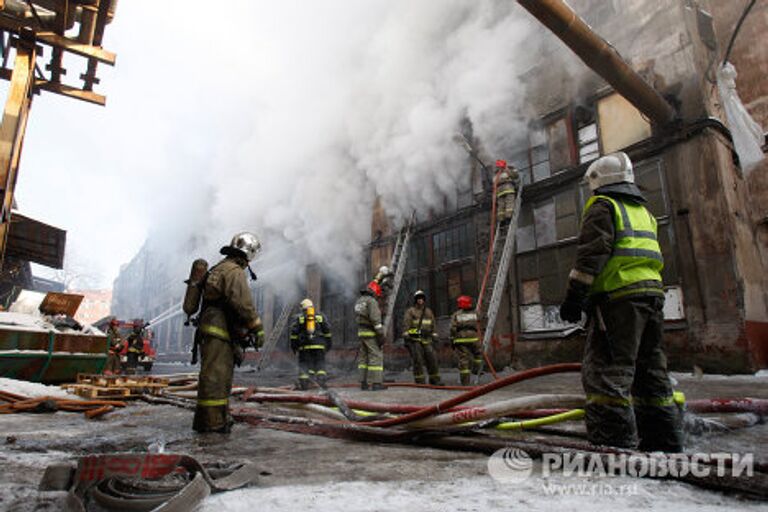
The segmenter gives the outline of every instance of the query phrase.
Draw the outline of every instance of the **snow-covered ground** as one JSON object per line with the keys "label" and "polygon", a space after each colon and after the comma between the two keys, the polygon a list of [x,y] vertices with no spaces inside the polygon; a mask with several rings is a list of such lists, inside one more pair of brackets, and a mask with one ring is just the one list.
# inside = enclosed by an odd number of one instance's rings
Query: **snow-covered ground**
{"label": "snow-covered ground", "polygon": [[304,510],[316,512],[336,512],[343,510],[362,512],[444,512],[448,511],[477,512],[518,510],[528,512],[584,512],[588,511],[613,512],[628,510],[649,510],[667,512],[698,512],[743,510],[748,511],[768,510],[768,505],[755,502],[739,502],[727,497],[676,483],[634,480],[625,478],[603,482],[595,480],[582,482],[561,478],[540,479],[536,478],[517,485],[501,485],[486,476],[469,476],[454,481],[404,480],[389,482],[354,481],[317,485],[297,485],[261,488],[251,488],[210,496],[204,503],[202,512],[267,512],[291,510]]}
{"label": "snow-covered ground", "polygon": [[[230,436],[213,435],[199,436],[191,432],[192,412],[184,409],[134,402],[125,409],[119,409],[98,420],[88,421],[82,415],[69,413],[0,415],[0,511],[56,510],[55,506],[36,508],[41,503],[56,497],[40,495],[36,489],[45,468],[52,463],[75,462],[79,456],[90,453],[142,452],[162,443],[167,452],[188,454],[204,462],[252,460],[264,473],[253,487],[208,497],[202,510],[212,512],[299,510],[326,511],[493,511],[520,510],[539,512],[650,510],[688,512],[768,510],[767,504],[675,481],[622,477],[608,478],[565,476],[557,472],[546,479],[537,472],[520,484],[501,483],[490,476],[487,455],[392,444],[366,443],[284,432],[238,424]],[[717,397],[745,397],[768,398],[765,376],[701,377],[677,373],[678,388],[692,398]],[[721,452],[754,453],[756,460],[768,461],[768,425],[760,424],[747,429],[723,433],[712,433],[690,438],[690,452]],[[579,376],[573,373],[546,377],[494,392],[477,401],[484,403],[542,391],[557,393],[579,389]],[[455,392],[400,388],[375,393],[340,387],[341,396],[384,402],[427,404],[446,399]],[[10,388],[0,379],[0,388],[26,395],[53,394],[57,389],[19,382]],[[286,383],[284,374],[269,375],[240,373],[235,383]]]}
{"label": "snow-covered ground", "polygon": [[3,391],[31,398],[47,396],[59,398],[72,399],[80,399],[77,395],[70,394],[58,386],[52,386],[36,383],[0,377],[0,391]]}

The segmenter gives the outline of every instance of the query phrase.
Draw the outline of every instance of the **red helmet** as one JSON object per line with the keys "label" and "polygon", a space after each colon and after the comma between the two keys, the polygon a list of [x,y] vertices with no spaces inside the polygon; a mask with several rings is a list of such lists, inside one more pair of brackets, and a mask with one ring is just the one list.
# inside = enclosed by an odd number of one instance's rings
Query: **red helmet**
{"label": "red helmet", "polygon": [[470,296],[462,295],[457,298],[457,305],[459,309],[467,310],[472,308],[472,299]]}
{"label": "red helmet", "polygon": [[500,159],[495,161],[497,162],[495,163],[496,167],[503,168],[507,166],[507,164],[506,160]]}
{"label": "red helmet", "polygon": [[380,284],[374,280],[368,283],[367,288],[370,291],[377,297],[381,297],[382,295],[382,290]]}

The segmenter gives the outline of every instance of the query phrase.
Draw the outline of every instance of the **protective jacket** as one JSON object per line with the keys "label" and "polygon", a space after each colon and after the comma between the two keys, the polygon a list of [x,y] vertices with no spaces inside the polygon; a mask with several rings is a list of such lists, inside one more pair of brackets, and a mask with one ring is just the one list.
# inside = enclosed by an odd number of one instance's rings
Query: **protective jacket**
{"label": "protective jacket", "polygon": [[228,256],[211,269],[206,279],[203,291],[203,302],[199,322],[199,329],[203,335],[210,336],[227,341],[233,341],[243,337],[247,331],[256,331],[263,340],[263,331],[261,327],[261,320],[254,307],[250,290],[244,270],[248,262],[243,258],[235,256]]}
{"label": "protective jacket", "polygon": [[404,317],[403,328],[404,330],[403,337],[414,341],[431,342],[435,333],[435,317],[431,309],[425,305],[421,307],[414,305],[407,309]]}
{"label": "protective jacket", "polygon": [[519,179],[519,174],[517,170],[512,168],[503,168],[499,173],[497,184],[497,199],[513,193],[516,192]]}
{"label": "protective jacket", "polygon": [[363,292],[356,302],[355,306],[355,310],[358,328],[358,338],[379,338],[383,337],[383,329],[381,309],[376,298],[367,292]]}
{"label": "protective jacket", "polygon": [[123,344],[123,340],[121,335],[118,329],[114,327],[110,326],[107,332],[108,343],[109,347],[109,351],[114,353],[118,353],[122,350]]}
{"label": "protective jacket", "polygon": [[478,335],[477,324],[478,319],[477,314],[474,310],[467,310],[461,309],[456,311],[452,315],[450,325],[450,338],[453,344],[460,345],[458,344],[474,343],[479,341]]}
{"label": "protective jacket", "polygon": [[584,208],[582,226],[577,251],[576,263],[569,276],[571,280],[589,287],[589,295],[598,300],[612,300],[630,296],[663,296],[662,276],[663,259],[657,237],[657,226],[655,218],[644,206],[626,196],[617,194],[607,195],[599,194],[590,198]]}
{"label": "protective jacket", "polygon": [[318,311],[315,315],[315,329],[313,333],[308,332],[307,327],[307,318],[304,313],[300,313],[297,317],[291,330],[290,339],[290,344],[291,348],[294,352],[302,350],[330,350],[332,347],[332,333],[328,322],[325,316]]}

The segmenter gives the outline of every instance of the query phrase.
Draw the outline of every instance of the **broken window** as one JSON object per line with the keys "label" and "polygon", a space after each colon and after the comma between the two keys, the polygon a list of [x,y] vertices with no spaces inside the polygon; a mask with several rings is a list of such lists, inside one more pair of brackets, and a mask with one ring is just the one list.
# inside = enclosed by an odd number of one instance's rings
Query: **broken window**
{"label": "broken window", "polygon": [[606,154],[618,151],[651,136],[651,125],[643,116],[638,109],[617,92],[600,99],[597,103],[598,120],[600,128],[600,145]]}
{"label": "broken window", "polygon": [[535,236],[537,248],[548,245],[556,242],[555,206],[554,199],[549,199],[534,205],[533,209]]}
{"label": "broken window", "polygon": [[574,189],[568,189],[556,195],[554,199],[556,210],[556,235],[558,241],[566,240],[578,236],[579,220],[576,201],[576,193]]}
{"label": "broken window", "polygon": [[432,247],[433,265],[437,267],[443,264],[447,263],[474,255],[474,250],[473,241],[474,235],[471,222],[466,223],[432,234]]}
{"label": "broken window", "polygon": [[517,253],[523,253],[535,249],[536,247],[532,206],[525,203],[521,205],[521,209],[518,218],[517,235],[516,243]]}
{"label": "broken window", "polygon": [[554,174],[572,166],[570,145],[568,133],[568,124],[567,119],[563,117],[551,123],[547,126],[547,130],[549,147],[549,158],[551,173]]}
{"label": "broken window", "polygon": [[579,128],[577,132],[578,136],[579,156],[579,162],[581,164],[592,161],[600,156],[600,148],[598,138],[598,132],[597,125],[594,121]]}
{"label": "broken window", "polygon": [[522,332],[529,332],[539,330],[554,330],[568,327],[559,317],[559,305],[564,296],[568,274],[575,258],[575,244],[569,244],[565,246],[554,247],[529,253],[517,258],[517,271],[520,282],[519,293],[520,328]]}

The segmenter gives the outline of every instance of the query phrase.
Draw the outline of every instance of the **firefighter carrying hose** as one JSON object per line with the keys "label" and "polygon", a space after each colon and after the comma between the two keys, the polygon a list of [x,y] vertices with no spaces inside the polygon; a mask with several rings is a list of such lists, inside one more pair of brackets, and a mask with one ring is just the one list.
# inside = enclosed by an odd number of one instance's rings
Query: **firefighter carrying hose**
{"label": "firefighter carrying hose", "polygon": [[229,413],[229,398],[231,391],[234,367],[242,362],[244,347],[254,345],[258,348],[263,342],[262,322],[254,306],[245,271],[262,248],[257,236],[247,232],[235,235],[230,244],[219,251],[226,257],[208,271],[202,282],[202,303],[196,336],[199,341],[201,354],[201,367],[199,377],[197,400],[193,428],[198,432],[212,432],[229,433],[233,422]]}
{"label": "firefighter carrying hose", "polygon": [[482,368],[482,349],[478,334],[478,319],[476,311],[473,309],[472,298],[465,295],[457,297],[457,304],[458,310],[452,314],[450,326],[450,338],[453,346],[458,356],[458,363],[461,385],[470,385],[470,373],[478,374]]}
{"label": "firefighter carrying hose", "polygon": [[425,383],[424,367],[429,373],[429,383],[435,385],[441,385],[438,363],[433,344],[434,339],[437,335],[435,331],[435,317],[432,311],[426,304],[426,294],[421,289],[414,293],[414,305],[406,310],[403,322],[404,331],[403,336],[412,360],[414,381],[421,384]]}
{"label": "firefighter carrying hose", "polygon": [[584,310],[588,313],[591,325],[583,357],[582,380],[587,399],[585,418],[589,440],[594,444],[652,451],[682,451],[682,438],[679,412],[674,400],[662,344],[664,292],[662,285],[663,258],[657,237],[657,220],[643,204],[647,201],[635,184],[632,163],[625,153],[619,152],[599,158],[589,166],[584,177],[594,195],[587,201],[583,212],[575,265],[570,273],[566,298],[560,308],[560,315],[564,321],[578,323]]}
{"label": "firefighter carrying hose", "polygon": [[310,378],[314,378],[323,389],[326,385],[327,375],[325,368],[325,353],[332,348],[332,336],[329,324],[326,317],[320,312],[316,310],[311,300],[307,298],[300,302],[302,311],[297,316],[290,335],[290,345],[293,352],[298,354],[299,367],[298,388],[305,391],[309,388]]}
{"label": "firefighter carrying hose", "polygon": [[497,179],[496,198],[497,218],[499,222],[505,222],[511,220],[514,210],[515,201],[520,179],[518,171],[512,166],[510,168],[505,160],[496,160],[496,167]]}
{"label": "firefighter carrying hose", "polygon": [[381,310],[378,301],[383,296],[381,286],[374,280],[360,291],[360,296],[357,301],[354,308],[357,320],[358,332],[358,339],[360,343],[360,361],[358,367],[360,375],[361,389],[366,390],[370,389],[374,391],[386,389],[383,383],[383,355],[384,335]]}

